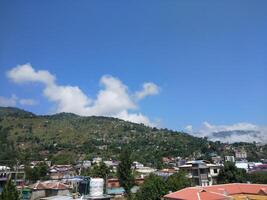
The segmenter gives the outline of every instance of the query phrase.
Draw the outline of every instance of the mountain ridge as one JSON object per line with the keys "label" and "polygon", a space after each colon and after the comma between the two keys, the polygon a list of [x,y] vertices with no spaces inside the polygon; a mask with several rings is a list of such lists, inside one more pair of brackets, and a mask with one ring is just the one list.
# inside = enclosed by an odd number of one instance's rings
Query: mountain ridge
{"label": "mountain ridge", "polygon": [[[161,157],[183,157],[205,159],[209,159],[210,154],[215,153],[222,156],[234,154],[233,150],[225,151],[223,143],[210,141],[206,138],[195,137],[186,133],[172,130],[155,128],[110,117],[88,116],[88,117],[76,115],[71,113],[60,113],[52,115],[38,115],[21,109],[15,108],[0,107],[0,148],[3,150],[0,153],[0,160],[11,159],[16,159],[23,163],[32,160],[39,160],[48,159],[59,164],[73,163],[79,160],[90,159],[94,157],[101,157],[105,159],[117,159],[121,149],[127,147],[132,149],[133,155],[133,159],[148,165],[157,167],[162,165]],[[244,146],[248,149],[248,153],[252,160],[267,155],[267,145],[262,154],[255,144],[233,144],[234,149],[240,146]]]}
{"label": "mountain ridge", "polygon": [[92,116],[86,117],[68,113],[62,113],[51,115],[36,115],[30,112],[16,108],[6,108],[0,107],[0,126],[4,129],[8,129],[8,141],[14,145],[14,149],[20,154],[24,154],[32,159],[42,159],[46,158],[58,160],[60,156],[68,157],[64,160],[89,159],[96,156],[100,156],[109,159],[116,158],[120,151],[125,146],[130,146],[134,151],[134,157],[138,160],[151,163],[157,160],[159,161],[162,156],[179,156],[177,155],[189,156],[196,152],[200,152],[202,147],[210,143],[205,139],[195,137],[183,132],[174,131],[166,129],[161,129],[149,127],[142,124],[134,123],[111,117]]}

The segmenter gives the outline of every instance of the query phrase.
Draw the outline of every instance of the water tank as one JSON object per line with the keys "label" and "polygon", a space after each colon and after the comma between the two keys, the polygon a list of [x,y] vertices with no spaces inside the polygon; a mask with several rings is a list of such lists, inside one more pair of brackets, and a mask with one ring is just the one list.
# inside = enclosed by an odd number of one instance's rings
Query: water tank
{"label": "water tank", "polygon": [[101,196],[103,195],[104,185],[104,179],[100,178],[91,178],[90,181],[90,196]]}

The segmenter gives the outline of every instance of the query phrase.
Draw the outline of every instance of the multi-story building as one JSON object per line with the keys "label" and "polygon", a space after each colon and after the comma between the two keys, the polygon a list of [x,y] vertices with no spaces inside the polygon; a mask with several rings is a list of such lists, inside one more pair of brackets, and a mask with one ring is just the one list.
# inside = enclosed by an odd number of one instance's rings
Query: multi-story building
{"label": "multi-story building", "polygon": [[235,162],[235,157],[233,156],[225,156],[225,161],[231,162]]}
{"label": "multi-story building", "polygon": [[19,167],[15,166],[13,170],[11,170],[11,168],[7,166],[0,166],[0,192],[7,181],[8,179],[12,179],[16,185],[23,185],[25,181],[25,174],[24,169],[23,169]]}
{"label": "multi-story building", "polygon": [[247,152],[243,149],[239,149],[235,151],[235,156],[237,160],[240,160],[247,159]]}
{"label": "multi-story building", "polygon": [[200,186],[205,186],[212,185],[217,183],[217,177],[221,168],[221,165],[217,164],[213,164],[207,161],[203,160],[196,160],[194,161],[190,161],[186,163],[186,164],[179,167],[179,170],[182,170],[186,172],[188,177],[193,180],[192,181],[193,186],[197,185]]}

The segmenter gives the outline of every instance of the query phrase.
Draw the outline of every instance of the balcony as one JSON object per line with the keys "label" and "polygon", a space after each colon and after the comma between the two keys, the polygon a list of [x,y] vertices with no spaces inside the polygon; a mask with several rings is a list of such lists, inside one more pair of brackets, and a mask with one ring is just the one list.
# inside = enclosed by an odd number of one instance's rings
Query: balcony
{"label": "balcony", "polygon": [[208,174],[200,174],[200,179],[203,180],[208,180]]}

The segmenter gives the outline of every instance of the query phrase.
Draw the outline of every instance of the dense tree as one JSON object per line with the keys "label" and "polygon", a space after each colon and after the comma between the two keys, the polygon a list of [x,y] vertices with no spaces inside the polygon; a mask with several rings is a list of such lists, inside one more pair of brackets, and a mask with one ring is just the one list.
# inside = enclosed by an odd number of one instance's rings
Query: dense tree
{"label": "dense tree", "polygon": [[267,172],[253,172],[255,173],[248,174],[248,181],[250,181],[252,183],[263,184],[267,184]]}
{"label": "dense tree", "polygon": [[135,196],[135,199],[138,200],[160,200],[164,195],[168,193],[168,188],[166,184],[162,178],[156,175],[152,174],[151,174],[145,179],[144,183],[137,192]]}
{"label": "dense tree", "polygon": [[82,171],[82,175],[86,176],[97,177],[106,179],[109,176],[110,172],[110,168],[103,162],[98,163],[100,164],[94,164],[90,167],[92,168],[85,169],[87,170]]}
{"label": "dense tree", "polygon": [[[64,164],[74,164],[76,159],[77,159],[77,155],[73,152],[71,151],[67,151],[69,152],[64,152],[60,154],[54,155],[51,160],[52,160],[53,163],[61,165]],[[64,148],[66,149],[71,148],[63,145],[64,146],[59,148]]]}
{"label": "dense tree", "polygon": [[131,157],[131,153],[129,149],[128,148],[124,148],[126,149],[123,149],[120,155],[120,163],[119,163],[117,171],[120,184],[124,189],[126,194],[129,198],[130,195],[131,189],[133,187],[134,183],[134,179],[133,174],[131,168],[132,162]]}
{"label": "dense tree", "polygon": [[218,176],[218,183],[222,184],[229,183],[242,183],[247,182],[247,175],[245,170],[237,168],[233,162],[225,162],[224,164],[224,168],[220,170],[220,172]]}
{"label": "dense tree", "polygon": [[34,167],[32,168],[28,166],[27,165],[25,169],[26,179],[29,180],[31,182],[36,182],[38,180],[47,180],[48,178],[48,174],[47,176],[48,170],[48,165],[47,167],[46,163],[42,162],[40,163],[39,163]]}
{"label": "dense tree", "polygon": [[20,198],[19,199],[19,194],[15,186],[12,182],[11,179],[9,179],[6,184],[0,196],[0,200],[19,200]]}
{"label": "dense tree", "polygon": [[2,165],[6,165],[10,167],[13,167],[16,163],[17,155],[17,151],[16,151],[14,143],[8,140],[8,137],[10,133],[10,126],[9,128],[5,128],[0,125],[0,150],[1,148],[0,155],[0,160]]}
{"label": "dense tree", "polygon": [[81,157],[81,159],[88,158],[92,158],[98,156],[104,159],[117,159],[121,150],[126,144],[130,144],[135,151],[133,154],[134,160],[139,161],[146,165],[162,168],[161,158],[165,156],[180,156],[184,157],[192,155],[192,153],[200,151],[202,146],[207,146],[207,141],[200,138],[196,138],[187,134],[166,129],[158,129],[113,118],[103,117],[83,117],[68,113],[64,113],[47,116],[38,116],[20,109],[0,107],[0,125],[4,128],[9,127],[10,129],[7,134],[3,134],[2,140],[8,139],[10,143],[14,143],[13,147],[5,141],[0,141],[0,149],[5,152],[0,154],[3,160],[16,157],[11,154],[18,152],[18,163],[26,164],[33,160],[41,160],[47,158],[56,164],[72,164]]}
{"label": "dense tree", "polygon": [[187,178],[185,172],[181,171],[178,172],[170,176],[167,180],[167,184],[168,190],[173,192],[184,188],[187,187],[191,186],[191,182],[189,178]]}

